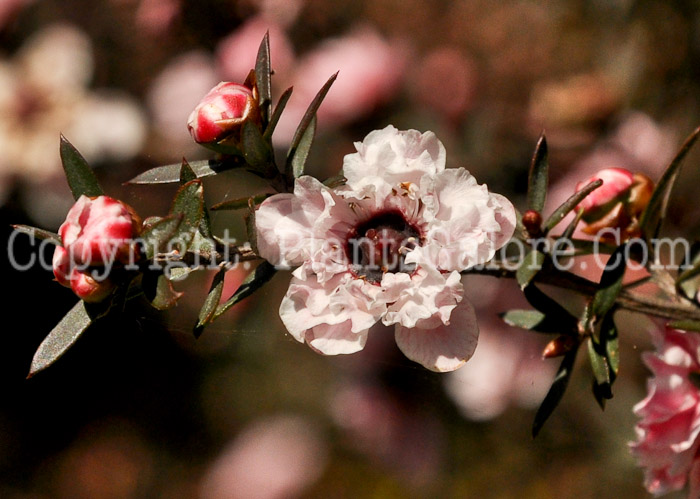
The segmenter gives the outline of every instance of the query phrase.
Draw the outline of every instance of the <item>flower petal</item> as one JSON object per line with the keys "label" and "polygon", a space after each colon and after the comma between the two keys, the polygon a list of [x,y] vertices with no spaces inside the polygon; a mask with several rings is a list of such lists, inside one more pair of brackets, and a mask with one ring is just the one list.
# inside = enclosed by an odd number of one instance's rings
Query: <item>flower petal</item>
{"label": "flower petal", "polygon": [[348,320],[342,323],[333,325],[325,324],[321,324],[306,331],[305,335],[305,339],[308,345],[314,350],[321,354],[328,355],[348,354],[355,353],[363,349],[367,339],[368,334],[368,330],[356,332],[352,332],[352,321]]}
{"label": "flower petal", "polygon": [[474,310],[470,303],[464,299],[452,312],[449,324],[439,326],[433,329],[425,329],[418,327],[410,328],[397,324],[395,331],[396,342],[401,351],[410,359],[433,371],[440,372],[452,371],[458,368],[471,358],[476,348],[478,337],[478,327]]}

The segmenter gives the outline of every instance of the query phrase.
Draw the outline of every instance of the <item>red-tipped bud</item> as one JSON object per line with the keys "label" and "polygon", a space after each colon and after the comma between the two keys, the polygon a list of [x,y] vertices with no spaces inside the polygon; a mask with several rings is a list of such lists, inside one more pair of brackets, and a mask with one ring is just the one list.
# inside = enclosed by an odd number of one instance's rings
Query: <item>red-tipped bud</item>
{"label": "red-tipped bud", "polygon": [[588,225],[583,229],[586,233],[594,235],[606,228],[621,229],[623,239],[639,236],[639,218],[650,200],[653,189],[653,182],[646,176],[639,173],[635,174],[623,168],[609,168],[600,171],[585,181],[578,183],[576,187],[577,191],[597,179],[603,180],[603,184],[581,201],[577,208],[584,210],[583,219]]}
{"label": "red-tipped bud", "polygon": [[577,340],[572,336],[561,335],[548,343],[543,351],[542,356],[544,358],[552,358],[564,355],[575,347]]}
{"label": "red-tipped bud", "polygon": [[257,93],[254,88],[236,83],[230,82],[221,82],[211,90],[193,110],[188,119],[188,128],[194,140],[199,143],[210,143],[217,142],[239,132],[246,121],[252,120],[256,122],[260,122],[260,113],[258,103]]}
{"label": "red-tipped bud", "polygon": [[141,221],[132,208],[122,202],[106,196],[99,196],[92,198],[81,196],[69,211],[65,221],[58,230],[63,244],[56,247],[53,258],[53,271],[57,281],[64,286],[72,288],[76,294],[87,301],[99,301],[110,293],[114,285],[107,280],[98,282],[87,273],[87,267],[111,267],[137,260],[136,238],[140,232]]}
{"label": "red-tipped bud", "polygon": [[72,270],[70,282],[70,286],[73,291],[78,297],[87,302],[92,303],[100,302],[109,296],[113,292],[116,287],[114,283],[109,279],[97,280],[91,276],[89,272],[84,272],[77,269]]}
{"label": "red-tipped bud", "polygon": [[523,225],[531,237],[537,237],[541,232],[542,217],[540,213],[534,210],[527,210],[522,217],[522,221]]}

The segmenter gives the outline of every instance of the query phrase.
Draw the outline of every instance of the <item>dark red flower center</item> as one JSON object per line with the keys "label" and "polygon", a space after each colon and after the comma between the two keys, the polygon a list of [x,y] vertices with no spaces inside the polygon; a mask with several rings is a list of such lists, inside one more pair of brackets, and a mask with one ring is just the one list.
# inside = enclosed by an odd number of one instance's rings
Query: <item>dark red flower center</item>
{"label": "dark red flower center", "polygon": [[405,263],[405,254],[420,244],[420,232],[416,227],[409,223],[400,211],[390,211],[377,214],[360,224],[351,232],[346,249],[353,271],[358,277],[362,277],[374,283],[380,283],[384,272],[413,272],[415,265]]}

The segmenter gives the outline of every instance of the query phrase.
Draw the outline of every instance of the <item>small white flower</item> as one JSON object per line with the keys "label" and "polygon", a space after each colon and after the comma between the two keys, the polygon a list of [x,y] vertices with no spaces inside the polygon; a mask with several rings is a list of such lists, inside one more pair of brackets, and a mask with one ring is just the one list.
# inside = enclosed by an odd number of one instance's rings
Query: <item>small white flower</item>
{"label": "small white flower", "polygon": [[294,193],[274,195],[263,202],[256,215],[258,246],[261,256],[276,265],[286,267],[298,266],[280,308],[282,321],[295,339],[326,355],[357,352],[364,347],[370,327],[381,321],[385,326],[394,325],[397,345],[407,357],[434,371],[452,371],[472,357],[477,342],[478,329],[473,308],[464,298],[460,272],[488,260],[511,238],[515,224],[515,212],[510,202],[502,196],[490,193],[464,169],[445,169],[445,148],[432,132],[401,131],[389,126],[369,134],[362,143],[355,143],[358,152],[345,157],[343,171],[348,183],[332,190],[308,175],[297,179]]}

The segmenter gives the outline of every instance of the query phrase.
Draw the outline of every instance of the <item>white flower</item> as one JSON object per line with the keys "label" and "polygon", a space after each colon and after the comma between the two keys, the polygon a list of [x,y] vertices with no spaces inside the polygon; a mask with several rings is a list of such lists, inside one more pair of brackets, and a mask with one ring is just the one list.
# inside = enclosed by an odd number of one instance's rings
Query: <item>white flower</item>
{"label": "white flower", "polygon": [[280,316],[291,335],[324,355],[352,353],[363,349],[370,328],[378,322],[394,326],[397,345],[407,357],[434,371],[452,371],[471,358],[476,346],[478,329],[473,308],[464,298],[460,272],[490,259],[511,237],[515,224],[514,208],[506,198],[490,193],[462,168],[445,170],[445,149],[432,132],[402,131],[389,127],[370,133],[362,143],[356,143],[357,153],[345,157],[343,171],[348,183],[333,190],[308,175],[297,179],[294,194],[279,194],[266,199],[256,214],[258,248],[262,257],[276,265],[287,267],[298,266],[280,308]]}

